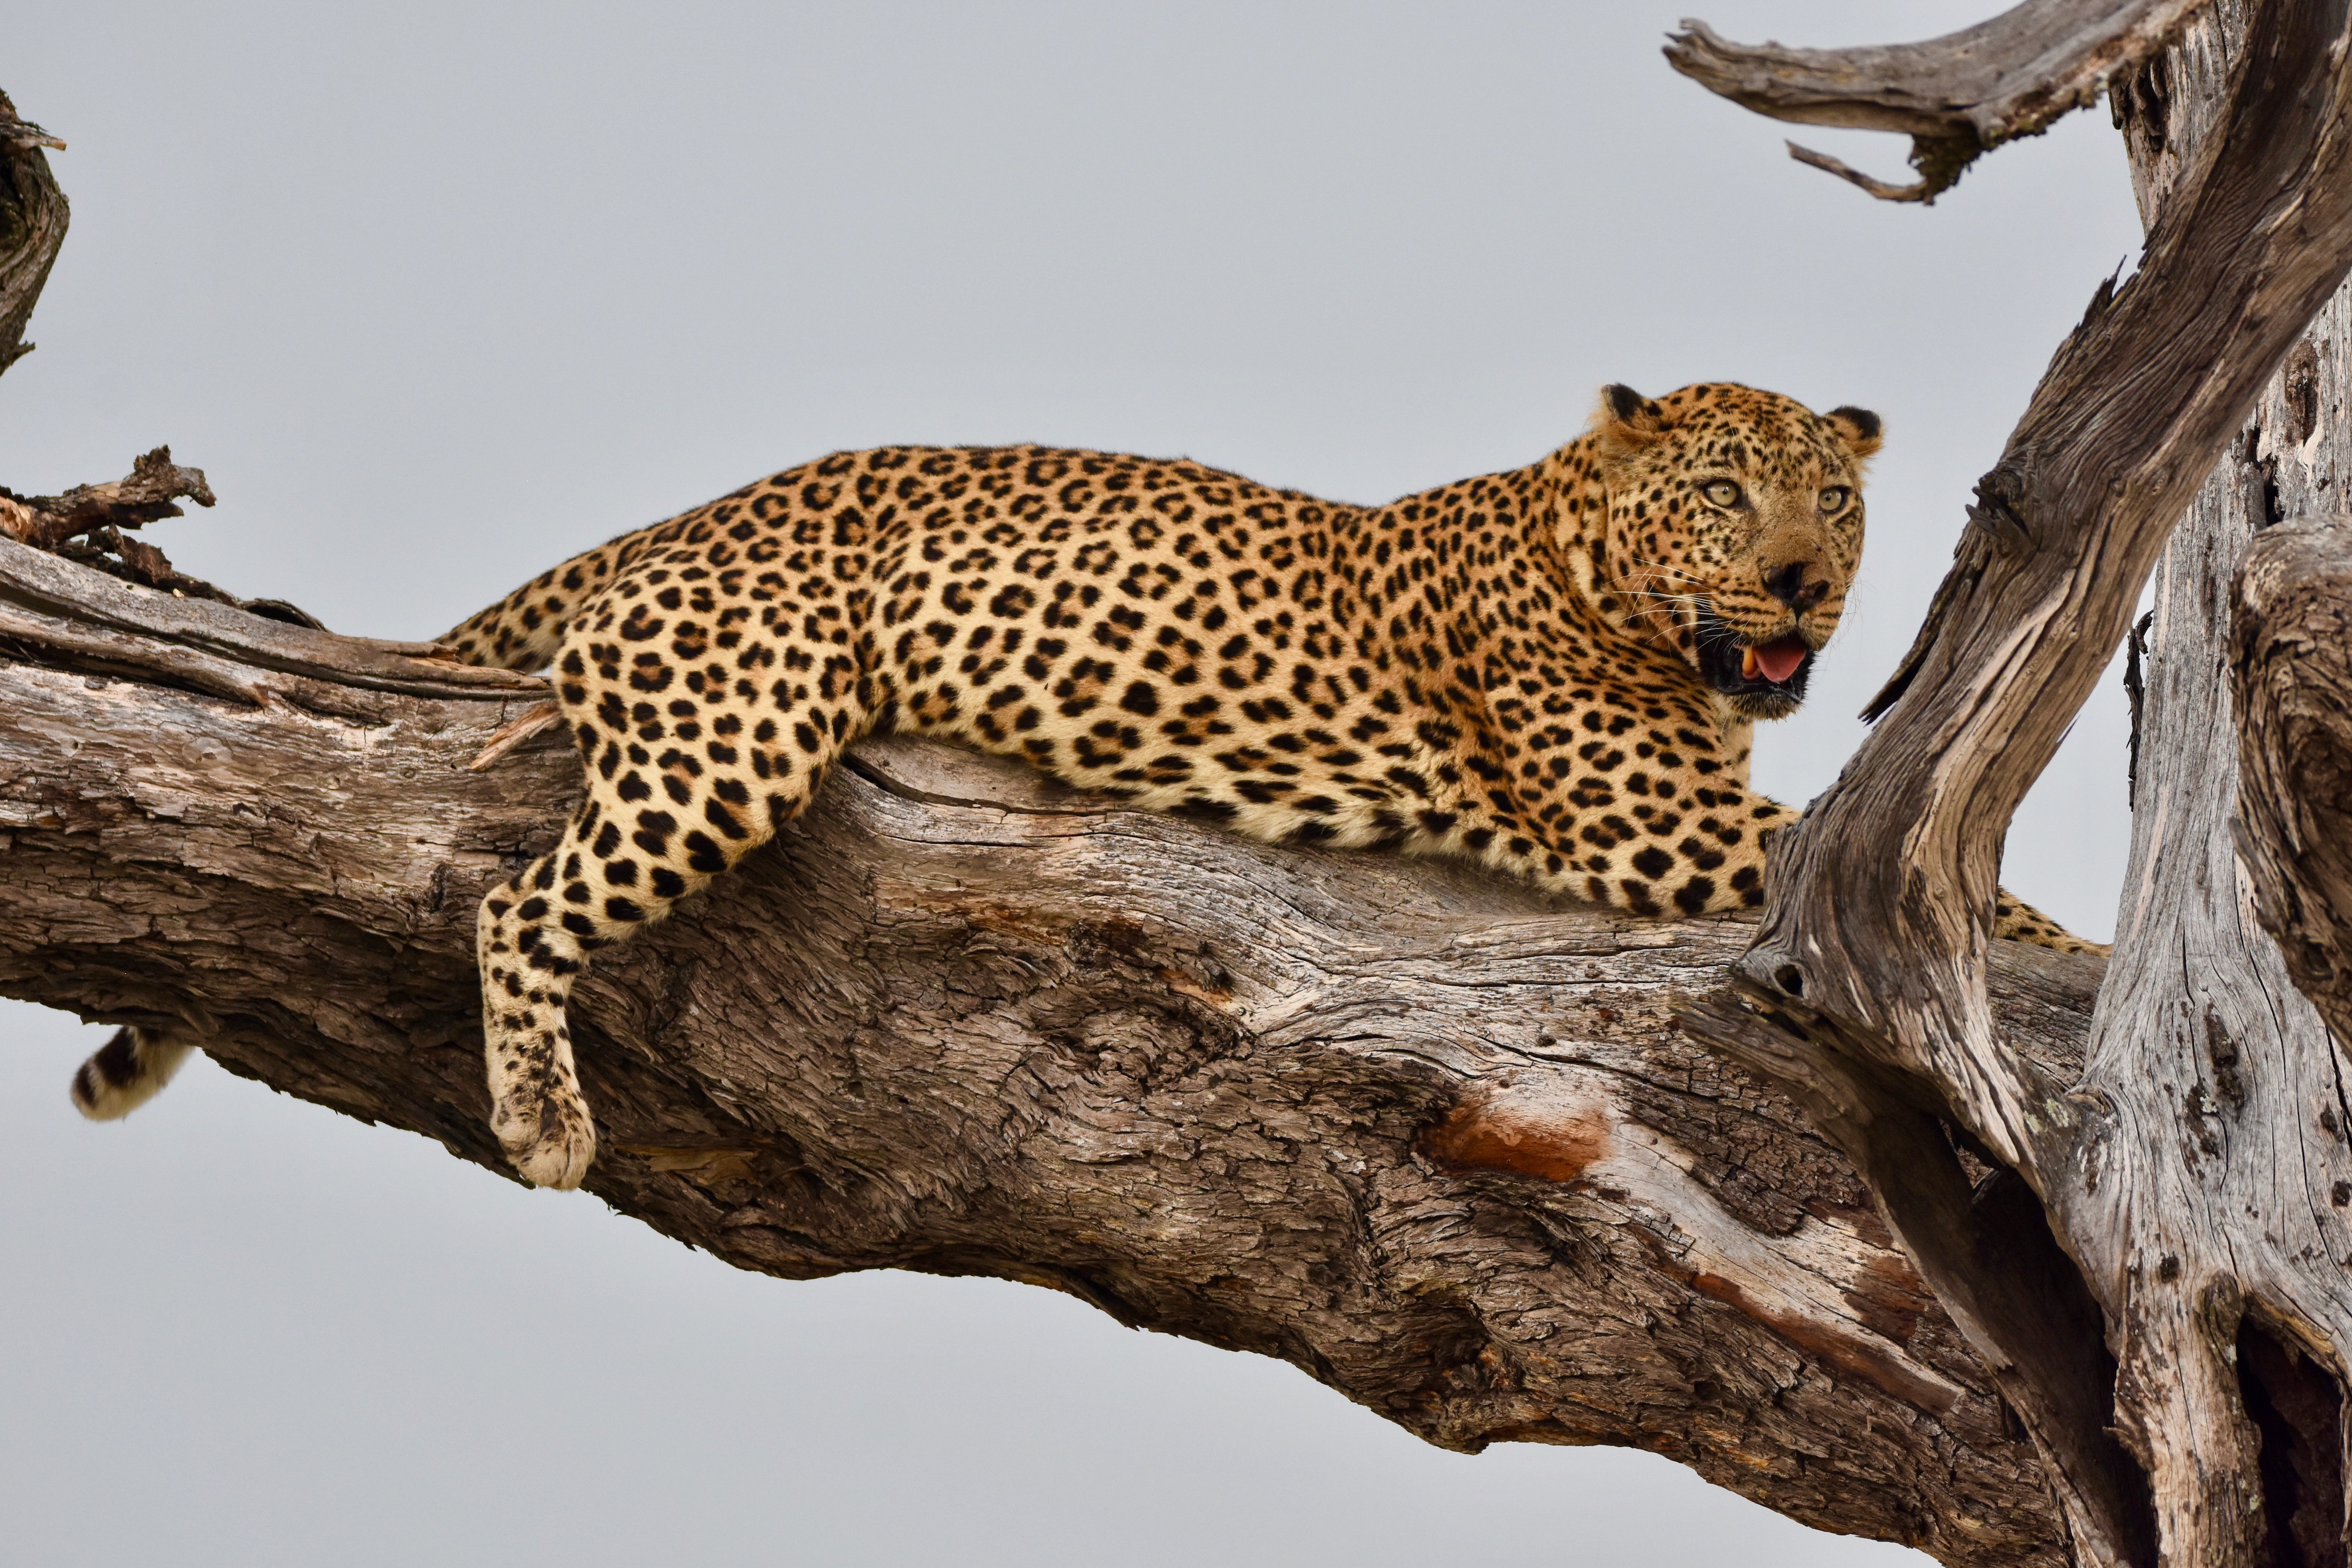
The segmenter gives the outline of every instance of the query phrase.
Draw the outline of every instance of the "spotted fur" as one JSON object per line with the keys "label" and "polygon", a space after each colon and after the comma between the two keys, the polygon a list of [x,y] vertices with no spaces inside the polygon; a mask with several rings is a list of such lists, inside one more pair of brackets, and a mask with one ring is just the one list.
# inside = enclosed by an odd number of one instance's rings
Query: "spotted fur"
{"label": "spotted fur", "polygon": [[85,1117],[96,1121],[115,1120],[126,1115],[161,1091],[182,1066],[194,1045],[152,1030],[125,1026],[78,1069],[69,1089],[73,1102]]}
{"label": "spotted fur", "polygon": [[[564,1024],[567,992],[593,953],[666,915],[801,813],[844,748],[877,727],[961,739],[1151,809],[1198,815],[1263,838],[1464,856],[1640,915],[1712,914],[1761,904],[1762,835],[1791,814],[1748,790],[1751,722],[1794,710],[1815,652],[1835,630],[1863,545],[1862,466],[1881,444],[1878,418],[1851,407],[1819,416],[1787,398],[1731,384],[1696,384],[1657,401],[1612,386],[1587,433],[1534,464],[1368,507],[1323,501],[1189,463],[1037,447],[888,448],[829,455],[574,557],[442,639],[468,662],[552,673],[590,786],[557,848],[487,896],[478,924],[494,1128],[517,1168],[541,1186],[576,1186],[595,1150]],[[2008,903],[2003,923],[2052,946],[2082,945]]]}

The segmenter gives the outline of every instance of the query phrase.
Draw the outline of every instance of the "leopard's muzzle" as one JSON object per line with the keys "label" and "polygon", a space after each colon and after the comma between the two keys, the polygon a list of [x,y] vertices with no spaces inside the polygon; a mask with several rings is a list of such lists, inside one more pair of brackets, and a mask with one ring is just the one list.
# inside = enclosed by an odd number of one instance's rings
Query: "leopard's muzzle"
{"label": "leopard's muzzle", "polygon": [[1704,601],[1696,607],[1696,637],[1700,674],[1709,685],[1727,698],[1735,710],[1749,717],[1765,719],[1785,717],[1801,705],[1816,651],[1794,630],[1766,642],[1750,641],[1717,617]]}

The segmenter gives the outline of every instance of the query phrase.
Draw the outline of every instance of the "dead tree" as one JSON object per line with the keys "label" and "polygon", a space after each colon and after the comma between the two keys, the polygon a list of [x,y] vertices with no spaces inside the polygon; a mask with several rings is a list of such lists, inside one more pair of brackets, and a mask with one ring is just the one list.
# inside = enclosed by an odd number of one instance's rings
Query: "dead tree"
{"label": "dead tree", "polygon": [[[1886,715],[1845,776],[1776,847],[1771,908],[1729,996],[1708,1004],[1709,1038],[1798,1100],[1869,1181],[1898,1238],[1983,1359],[2042,1454],[2082,1562],[2232,1563],[2344,1561],[2342,1381],[2352,1335],[2341,1066],[2327,1032],[2247,915],[2228,825],[2238,790],[2225,665],[2229,576],[2252,529],[2301,497],[2286,442],[2317,440],[2316,346],[2295,347],[2352,258],[2352,133],[2344,5],[2218,2],[2163,53],[2108,78],[2150,234],[2139,274],[2094,299],[1979,492],[1958,557],[1913,651],[1874,707]],[[2210,473],[2158,574],[2152,684],[2140,733],[2134,847],[2116,951],[2082,1070],[2054,1077],[2004,1038],[1988,1003],[1984,908],[2009,817],[2132,618],[2137,595],[2195,488]],[[1836,116],[1821,104],[1859,83],[1830,57],[1760,57],[1742,100],[1914,131],[1931,182],[1937,140],[1861,92]],[[2063,84],[2071,55],[2034,31],[2078,6],[2028,5],[1968,36],[1967,61],[2011,90],[2005,61],[2032,60]],[[1969,114],[1916,92],[1904,112]]]}
{"label": "dead tree", "polygon": [[[2232,666],[2228,578],[2254,528],[2326,499],[2352,451],[2343,402],[2352,243],[2352,27],[2345,1],[2033,0],[1953,39],[1839,54],[1729,46],[1695,25],[1669,51],[1678,68],[1766,113],[1913,133],[1921,184],[1879,193],[1927,200],[1981,152],[2107,90],[2127,131],[2150,238],[2139,273],[2098,293],[1985,480],[1953,569],[1846,777],[1777,841],[1764,924],[1643,922],[1570,906],[1444,864],[1271,848],[1068,792],[1003,763],[906,740],[867,744],[799,827],[582,986],[574,1040],[605,1149],[588,1184],[616,1208],[740,1266],[795,1279],[878,1266],[1015,1278],[1076,1294],[1127,1322],[1279,1356],[1434,1443],[1603,1442],[1646,1447],[1806,1523],[1916,1544],[1951,1564],[2341,1563],[2352,1109],[2328,1032],[2293,984],[2336,1007],[2338,795],[2318,744],[2256,745],[2335,724],[2326,625],[2254,571]],[[410,1128],[504,1176],[485,1117],[470,933],[481,891],[548,845],[579,784],[561,738],[526,733],[541,684],[252,613],[124,537],[203,478],[154,455],[121,485],[0,505],[0,989],[92,1018],[194,1032],[228,1069],[353,1115]],[[2159,580],[2126,919],[2112,965],[1987,941],[2000,846],[2011,813],[2115,648],[2183,511]],[[2228,821],[2239,789],[2230,670],[2240,674],[2251,789],[2288,813],[2246,832],[2287,957],[2252,927]],[[37,142],[0,130],[18,211],[49,174]],[[2246,642],[2257,614],[2306,630]]]}

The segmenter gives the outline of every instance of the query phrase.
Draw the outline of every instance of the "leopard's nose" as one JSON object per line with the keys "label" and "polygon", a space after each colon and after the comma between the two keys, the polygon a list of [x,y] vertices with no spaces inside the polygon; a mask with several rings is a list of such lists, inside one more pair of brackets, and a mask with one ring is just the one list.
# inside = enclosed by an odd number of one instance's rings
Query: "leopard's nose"
{"label": "leopard's nose", "polygon": [[1797,561],[1764,574],[1764,585],[1767,591],[1800,613],[1811,609],[1825,597],[1829,588],[1828,579],[1805,561]]}

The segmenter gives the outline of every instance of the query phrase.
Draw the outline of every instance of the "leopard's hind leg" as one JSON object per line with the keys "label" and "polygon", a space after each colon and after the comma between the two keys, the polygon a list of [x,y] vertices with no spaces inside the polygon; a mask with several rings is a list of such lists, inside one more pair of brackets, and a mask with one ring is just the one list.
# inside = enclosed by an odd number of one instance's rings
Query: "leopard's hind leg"
{"label": "leopard's hind leg", "polygon": [[[580,1184],[596,1152],[593,1123],[579,1087],[565,1012],[569,991],[591,951],[612,941],[610,914],[590,912],[594,901],[586,883],[578,879],[586,838],[597,826],[593,800],[574,815],[559,847],[487,895],[478,913],[478,956],[482,985],[487,1081],[492,1102],[491,1128],[514,1168],[536,1186],[570,1189]],[[570,880],[558,875],[566,865],[576,873]]]}
{"label": "leopard's hind leg", "polygon": [[753,687],[726,665],[654,671],[593,632],[568,643],[559,664],[558,693],[586,765],[589,791],[555,849],[486,895],[478,920],[488,1082],[493,1103],[491,1126],[515,1169],[538,1186],[578,1186],[596,1153],[595,1127],[578,1082],[565,1011],[570,989],[595,950],[625,939],[707,884],[804,810],[835,758],[872,724],[871,690],[854,677],[855,661],[835,647],[796,664],[809,673]]}

